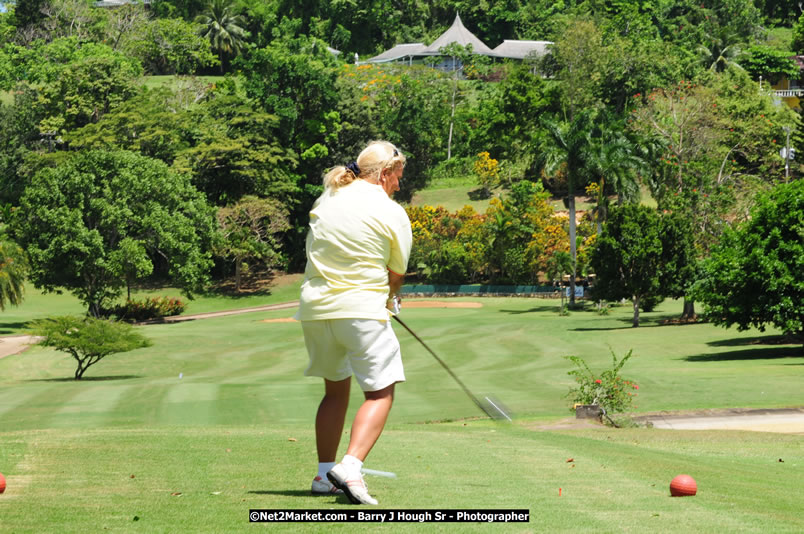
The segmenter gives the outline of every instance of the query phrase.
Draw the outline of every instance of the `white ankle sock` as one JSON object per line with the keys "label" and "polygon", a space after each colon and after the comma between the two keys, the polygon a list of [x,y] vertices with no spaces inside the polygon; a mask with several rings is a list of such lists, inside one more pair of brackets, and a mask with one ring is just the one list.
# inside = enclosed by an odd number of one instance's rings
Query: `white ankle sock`
{"label": "white ankle sock", "polygon": [[335,462],[319,462],[318,467],[318,476],[322,478],[323,480],[327,480],[326,473],[331,470],[336,464]]}
{"label": "white ankle sock", "polygon": [[345,455],[343,458],[342,463],[347,466],[351,468],[356,468],[359,472],[362,467],[363,462],[356,457],[349,455]]}

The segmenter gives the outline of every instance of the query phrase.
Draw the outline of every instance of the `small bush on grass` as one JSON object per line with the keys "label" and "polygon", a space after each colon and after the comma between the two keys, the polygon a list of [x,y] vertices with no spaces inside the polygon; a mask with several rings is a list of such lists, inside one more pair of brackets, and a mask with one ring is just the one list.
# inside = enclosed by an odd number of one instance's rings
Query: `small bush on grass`
{"label": "small bush on grass", "polygon": [[619,361],[612,350],[612,367],[597,375],[593,372],[582,358],[575,356],[565,357],[577,367],[567,373],[575,378],[577,386],[570,389],[568,396],[572,402],[572,411],[575,404],[594,405],[599,405],[607,416],[625,411],[630,408],[639,386],[632,381],[624,379],[620,374],[622,368],[632,355],[632,350],[629,350]]}
{"label": "small bush on grass", "polygon": [[610,311],[611,307],[608,303],[603,302],[599,302],[597,308],[597,314],[601,316],[606,316],[610,315]]}
{"label": "small bush on grass", "polygon": [[132,322],[144,321],[178,315],[182,313],[186,308],[186,304],[177,298],[162,296],[158,297],[151,297],[140,300],[131,299],[111,310],[111,314],[122,320]]}
{"label": "small bush on grass", "polygon": [[33,335],[41,337],[40,345],[71,354],[78,363],[74,378],[79,381],[88,368],[110,354],[126,352],[151,345],[150,341],[139,333],[129,324],[90,317],[60,316],[33,322]]}

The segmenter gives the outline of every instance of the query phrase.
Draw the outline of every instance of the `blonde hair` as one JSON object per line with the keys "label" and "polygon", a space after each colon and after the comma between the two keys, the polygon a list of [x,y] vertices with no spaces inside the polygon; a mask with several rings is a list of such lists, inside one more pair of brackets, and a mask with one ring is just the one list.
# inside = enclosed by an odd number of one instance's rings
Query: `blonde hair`
{"label": "blonde hair", "polygon": [[360,154],[355,163],[359,174],[355,174],[355,165],[333,167],[324,177],[324,184],[325,188],[337,189],[349,184],[358,178],[367,178],[375,176],[379,177],[380,173],[386,169],[394,169],[405,166],[406,158],[392,143],[385,141],[372,141]]}

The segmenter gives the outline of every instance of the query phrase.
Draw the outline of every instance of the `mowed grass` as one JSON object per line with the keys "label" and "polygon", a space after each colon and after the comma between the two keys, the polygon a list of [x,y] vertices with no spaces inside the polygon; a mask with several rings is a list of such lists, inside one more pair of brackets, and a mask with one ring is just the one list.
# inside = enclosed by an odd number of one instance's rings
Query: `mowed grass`
{"label": "mowed grass", "polygon": [[[426,188],[415,193],[412,198],[410,204],[414,206],[428,205],[433,206],[441,206],[452,212],[457,211],[468,205],[474,208],[477,213],[484,213],[489,206],[491,198],[508,195],[508,190],[502,187],[494,189],[490,198],[477,198],[474,193],[479,187],[475,180],[466,177],[451,179],[444,179],[435,181]],[[595,199],[584,195],[576,196],[576,211],[583,212],[593,209],[596,204]],[[640,203],[653,208],[658,205],[647,187],[643,186],[640,191]],[[550,203],[555,211],[563,212],[567,211],[562,198],[554,196],[550,199]],[[612,196],[610,200],[611,204],[616,204],[616,197]]]}
{"label": "mowed grass", "polygon": [[[439,365],[405,332],[399,329],[408,381],[400,385],[386,431],[365,466],[397,473],[398,479],[367,478],[381,508],[525,508],[531,511],[531,523],[494,526],[505,532],[665,532],[677,529],[692,531],[801,532],[804,526],[800,511],[800,482],[804,473],[804,448],[801,436],[729,431],[674,431],[644,428],[622,429],[544,430],[545,424],[570,416],[565,395],[571,383],[566,355],[581,355],[597,370],[610,363],[609,347],[619,356],[633,347],[635,355],[623,373],[640,384],[637,412],[712,408],[801,406],[800,378],[804,359],[800,345],[771,344],[778,333],[724,331],[707,324],[662,326],[660,320],[680,313],[680,302],[665,302],[656,312],[644,314],[644,327],[631,329],[629,307],[616,307],[609,317],[583,310],[561,318],[557,300],[486,298],[482,308],[403,309],[403,317],[477,395],[495,394],[517,415],[514,425],[499,425],[479,417],[475,407]],[[109,357],[90,369],[83,381],[72,381],[73,363],[68,356],[38,347],[0,360],[0,470],[9,482],[0,500],[0,530],[12,532],[60,531],[233,532],[246,528],[250,508],[354,510],[342,499],[309,497],[309,483],[315,473],[315,441],[311,423],[322,391],[320,380],[301,376],[307,360],[298,323],[274,321],[292,316],[292,309],[142,327],[154,346]],[[698,481],[699,493],[695,498],[669,498],[668,482],[677,474],[689,473]],[[486,532],[488,524],[431,524],[403,527],[418,531]],[[368,532],[379,525],[326,524],[328,530]],[[318,532],[322,524],[285,524],[283,531]],[[350,418],[361,396],[354,386]]]}
{"label": "mowed grass", "polygon": [[[175,297],[181,299],[187,306],[182,315],[189,315],[276,304],[298,300],[300,283],[303,277],[301,274],[282,275],[264,290],[254,293],[243,292],[239,294],[215,292],[194,295],[192,299],[187,298],[178,288],[141,289],[132,291],[132,299],[139,300],[151,297]],[[86,307],[74,296],[69,293],[56,294],[52,293],[46,294],[30,285],[26,286],[23,303],[19,306],[8,306],[0,315],[0,336],[25,334],[29,330],[31,321],[57,315],[86,315]]]}

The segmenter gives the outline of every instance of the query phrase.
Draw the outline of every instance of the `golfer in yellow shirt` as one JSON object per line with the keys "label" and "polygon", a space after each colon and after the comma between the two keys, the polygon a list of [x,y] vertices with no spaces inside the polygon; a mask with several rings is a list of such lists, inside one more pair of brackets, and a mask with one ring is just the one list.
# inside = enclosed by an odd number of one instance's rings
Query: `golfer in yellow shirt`
{"label": "golfer in yellow shirt", "polygon": [[[302,324],[309,360],[305,375],[323,377],[325,384],[325,393],[317,412],[316,431],[319,471],[312,484],[313,494],[334,494],[342,491],[354,504],[378,504],[369,493],[361,473],[362,463],[381,434],[392,405],[395,383],[405,381],[399,343],[392,329],[388,307],[391,297],[397,297],[403,283],[412,244],[411,226],[405,210],[390,197],[398,189],[405,165],[405,156],[390,142],[377,141],[369,144],[351,164],[333,168],[324,178],[325,189],[312,208],[306,246],[307,262],[297,318]],[[363,391],[365,399],[353,420],[348,449],[341,462],[335,465],[337,450],[343,430],[348,403],[352,374]]]}

